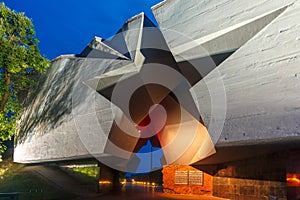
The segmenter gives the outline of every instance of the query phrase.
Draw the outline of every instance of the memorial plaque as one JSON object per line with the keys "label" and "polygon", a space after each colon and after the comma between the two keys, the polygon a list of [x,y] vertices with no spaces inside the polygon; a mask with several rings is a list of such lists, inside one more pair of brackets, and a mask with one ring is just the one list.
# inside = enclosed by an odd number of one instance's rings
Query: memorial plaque
{"label": "memorial plaque", "polygon": [[189,171],[189,184],[192,185],[203,185],[203,172],[201,171]]}
{"label": "memorial plaque", "polygon": [[188,171],[176,171],[175,174],[175,184],[183,185],[187,185],[188,183]]}

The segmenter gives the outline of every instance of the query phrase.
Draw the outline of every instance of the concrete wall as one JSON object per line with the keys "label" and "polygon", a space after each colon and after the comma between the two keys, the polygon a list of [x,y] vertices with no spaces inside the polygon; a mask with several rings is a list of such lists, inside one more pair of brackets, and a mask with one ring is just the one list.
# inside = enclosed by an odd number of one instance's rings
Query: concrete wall
{"label": "concrete wall", "polygon": [[[300,19],[300,2],[295,0],[283,1],[278,0],[274,1],[263,0],[257,1],[236,0],[208,1],[199,1],[195,0],[185,1],[166,1],[152,9],[160,27],[175,30],[196,40],[201,40],[222,30],[276,9],[289,5],[282,13],[239,49],[193,88],[200,103],[199,108],[201,114],[204,118],[206,125],[210,125],[212,118],[210,106],[214,100],[210,98],[212,94],[207,91],[206,86],[216,81],[218,77],[224,83],[227,111],[226,109],[225,125],[219,140],[214,138],[218,145],[237,143],[242,144],[256,144],[259,140],[266,141],[271,141],[276,139],[285,138],[291,141],[300,137],[299,127],[300,103],[299,97],[300,83],[300,66],[299,37],[300,27],[298,23]],[[165,35],[167,41],[170,46],[177,46],[181,38],[172,38],[172,35]],[[219,91],[209,91],[216,94]],[[236,35],[237,39],[243,35]],[[215,117],[213,120],[222,120]]]}
{"label": "concrete wall", "polygon": [[195,168],[190,166],[176,165],[168,165],[164,167],[162,171],[163,175],[163,186],[164,192],[168,193],[189,194],[207,195],[211,195],[213,189],[212,184],[213,178],[211,175],[204,173],[203,176],[203,185],[189,185],[191,184],[181,185],[175,184],[175,172],[178,171],[199,171],[199,170]]}
{"label": "concrete wall", "polygon": [[[281,1],[259,0],[255,1],[241,0],[201,0],[187,0],[169,0],[153,7],[153,11],[161,28],[172,29],[197,41],[208,42],[225,29],[231,28],[238,24],[243,23],[265,14],[287,7],[282,13],[267,25],[244,44],[231,56],[201,81],[193,87],[195,98],[200,102],[199,110],[214,142],[217,146],[237,144],[255,144],[259,141],[270,142],[284,138],[290,142],[300,138],[300,128],[299,121],[300,111],[299,107],[300,103],[299,95],[300,87],[300,41],[299,37],[300,27],[298,23],[300,19],[300,2],[296,0]],[[15,162],[36,162],[87,157],[91,154],[100,154],[104,152],[107,140],[106,135],[99,135],[99,122],[104,133],[108,133],[111,127],[114,114],[109,102],[101,96],[95,96],[90,87],[83,84],[83,80],[88,80],[109,69],[115,69],[131,62],[127,60],[112,61],[101,54],[101,58],[94,57],[86,58],[73,56],[61,57],[54,61],[47,75],[46,81],[40,85],[39,92],[32,100],[32,105],[26,109],[22,118],[14,155]],[[184,42],[180,36],[175,38],[171,35],[163,32],[169,46],[173,49]],[[214,90],[208,91],[206,86],[214,82],[218,79],[222,84],[223,91]],[[221,123],[220,134],[209,129],[212,121]],[[218,104],[210,97],[214,95],[224,99],[224,104]],[[211,105],[222,111],[212,115]],[[222,119],[225,119],[224,129],[222,125]],[[126,35],[128,42],[131,36]],[[77,131],[77,125],[82,129]],[[237,34],[237,38],[244,36]],[[88,144],[88,151],[84,144]],[[88,138],[81,134],[86,133]],[[131,20],[130,24],[136,24]],[[103,44],[100,49],[104,48]]]}
{"label": "concrete wall", "polygon": [[[14,162],[40,162],[91,157],[91,154],[98,154],[103,153],[107,139],[105,136],[100,134],[98,127],[100,122],[102,128],[109,130],[112,123],[112,113],[110,105],[107,100],[93,92],[95,91],[83,84],[83,80],[104,71],[106,67],[110,65],[112,61],[108,59],[90,59],[71,56],[63,56],[53,61],[51,67],[47,73],[47,77],[45,81],[40,83],[38,95],[32,96],[32,103],[25,111],[22,117],[19,133],[16,137],[16,145],[14,153]],[[89,150],[85,145],[88,144]]]}
{"label": "concrete wall", "polygon": [[220,197],[228,199],[251,200],[265,200],[271,198],[277,198],[281,200],[287,200],[286,193],[286,182],[266,181],[252,180],[248,180],[233,178],[226,178],[214,177],[213,182],[213,196]]}
{"label": "concrete wall", "polygon": [[[271,1],[267,0],[254,1],[240,0],[190,0],[186,1],[180,0],[166,0],[161,3],[153,7],[152,9],[160,28],[174,30],[195,40],[215,33],[237,24],[241,23],[271,11],[290,4],[294,2],[295,0],[280,1],[280,0]],[[172,38],[172,35],[165,35],[167,41],[171,47],[176,46],[182,42],[181,38]],[[242,35],[237,35],[237,37],[242,37]]]}
{"label": "concrete wall", "polygon": [[253,199],[267,199],[272,196],[281,199],[287,199],[286,180],[286,164],[288,157],[288,153],[279,153],[277,154],[270,154],[240,161],[233,162],[224,164],[217,167],[219,168],[216,172],[213,178],[213,194],[214,196],[232,199],[243,199],[248,200]]}

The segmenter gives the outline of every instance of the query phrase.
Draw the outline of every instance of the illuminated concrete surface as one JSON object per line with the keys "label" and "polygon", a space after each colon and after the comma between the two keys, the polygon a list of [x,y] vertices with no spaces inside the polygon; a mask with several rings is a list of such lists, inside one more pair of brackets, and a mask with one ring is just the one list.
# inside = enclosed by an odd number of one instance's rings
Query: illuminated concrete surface
{"label": "illuminated concrete surface", "polygon": [[[204,78],[188,79],[196,95],[192,97],[202,103],[198,104],[198,110],[211,138],[211,142],[216,145],[217,153],[208,160],[201,160],[198,164],[219,163],[229,159],[239,159],[250,156],[249,152],[258,154],[274,148],[281,148],[288,149],[297,146],[300,139],[299,125],[300,105],[299,95],[300,87],[299,37],[300,27],[298,23],[300,19],[300,2],[295,0],[282,1],[278,0],[272,1],[263,0],[255,1],[238,0],[206,1],[199,1],[195,0],[183,1],[165,1],[153,8],[153,12],[159,24],[168,47],[174,55],[175,60],[180,64],[183,55],[198,61],[206,55],[212,56],[227,53],[225,57],[219,61],[218,66],[207,66],[202,70]],[[107,43],[98,38],[92,41],[80,56],[63,56],[54,60],[48,74],[45,84],[41,84],[39,91],[32,104],[25,112],[22,118],[20,133],[18,134],[15,152],[15,161],[24,163],[86,158],[92,154],[101,155],[110,149],[107,138],[99,135],[96,125],[100,123],[104,133],[109,134],[112,127],[114,116],[119,117],[120,121],[126,120],[123,115],[112,109],[108,97],[96,96],[93,89],[99,91],[116,82],[125,74],[135,74],[140,70],[133,66],[141,66],[143,56],[136,51],[140,35],[135,32],[132,34],[124,34],[124,44],[117,39]],[[207,85],[216,82],[217,74],[223,83],[226,100],[226,105],[215,105],[215,99],[211,99],[212,94],[221,96],[218,90],[207,91]],[[139,140],[134,137],[120,137],[121,133],[110,137],[124,149],[134,152]],[[125,25],[129,29],[140,28],[144,18],[139,15],[129,20]],[[222,115],[226,121],[220,135],[214,131],[210,131],[210,121],[222,122]],[[83,142],[89,145],[89,152],[78,136],[79,131],[87,133],[89,139]],[[212,105],[222,107],[219,117],[212,119]],[[191,38],[193,42],[187,42],[186,37],[175,37],[171,29]],[[137,136],[141,133],[132,126],[127,127],[132,134]],[[199,160],[183,156],[185,164]],[[72,107],[72,99],[74,95],[78,102],[86,102]],[[193,48],[204,48],[203,54],[193,53]],[[120,154],[121,159],[128,159],[132,154]],[[250,146],[255,146],[256,151],[246,150]],[[77,87],[80,83],[85,81],[85,86]],[[110,76],[104,79],[105,72]],[[117,43],[119,50],[115,51]],[[97,114],[89,116],[92,112]],[[184,71],[188,74],[192,71]],[[208,156],[211,152],[205,152]],[[125,139],[130,142],[124,143]]]}
{"label": "illuminated concrete surface", "polygon": [[[42,84],[34,102],[23,116],[23,122],[14,156],[16,162],[42,162],[84,158],[94,156],[100,157],[107,166],[117,166],[119,170],[134,172],[141,160],[131,154],[136,153],[150,140],[153,146],[162,148],[164,160],[161,165],[168,163],[191,164],[200,160],[215,152],[213,143],[207,130],[203,123],[190,91],[191,85],[202,78],[200,74],[190,74],[189,69],[193,68],[183,62],[177,63],[165,42],[163,35],[143,13],[127,21],[122,28],[128,32],[122,32],[108,41],[103,41],[99,38],[95,38],[84,50],[80,55],[63,56],[54,60],[46,81]],[[112,49],[112,47],[123,42],[125,50],[118,46],[118,51]],[[72,147],[62,141],[71,142],[68,137],[74,140]],[[130,88],[138,86],[130,97]],[[167,79],[168,86],[158,85]],[[31,148],[32,144],[43,145],[39,147]],[[215,63],[211,59],[211,67],[215,67]],[[130,99],[130,104],[126,104],[126,98]],[[131,30],[136,25],[141,28]],[[150,47],[156,51],[148,50]],[[100,123],[101,129],[97,128]],[[175,76],[170,76],[172,72]],[[58,138],[53,138],[54,134]]]}
{"label": "illuminated concrete surface", "polygon": [[[189,36],[204,45],[211,44],[219,38],[225,40],[225,44],[221,45],[221,50],[233,44],[239,49],[208,75],[204,79],[206,84],[215,81],[214,72],[219,72],[225,87],[227,102],[226,118],[224,128],[216,146],[218,153],[207,160],[203,160],[198,164],[218,163],[269,152],[297,147],[299,143],[299,92],[300,85],[299,72],[299,28],[298,23],[300,16],[300,6],[299,1],[254,1],[250,2],[242,0],[236,1],[200,1],[193,0],[189,1],[165,1],[159,5],[153,7],[153,11],[161,28],[172,29]],[[205,93],[205,83],[201,81],[195,86],[200,104],[199,109],[206,125],[209,121],[211,113],[210,106],[211,101],[209,93]],[[237,41],[242,41],[251,26],[262,29],[242,46],[237,46]],[[176,46],[181,43],[180,39],[172,38],[172,35],[166,35],[169,46]],[[214,48],[206,48],[210,51],[215,52]],[[213,47],[219,47],[217,41]],[[180,9],[180,15],[175,11]],[[263,28],[262,23],[268,23]]]}

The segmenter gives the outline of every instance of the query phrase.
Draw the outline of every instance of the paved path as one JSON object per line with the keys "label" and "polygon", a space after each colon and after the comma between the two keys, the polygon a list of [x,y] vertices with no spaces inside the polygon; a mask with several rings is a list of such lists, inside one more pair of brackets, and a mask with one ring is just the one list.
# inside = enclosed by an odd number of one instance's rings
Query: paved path
{"label": "paved path", "polygon": [[156,192],[154,188],[150,187],[140,187],[140,188],[127,186],[122,188],[122,191],[117,191],[104,195],[92,195],[88,197],[84,198],[81,197],[77,199],[80,200],[131,200],[225,200],[223,199],[210,196],[188,195],[168,194],[160,192]]}
{"label": "paved path", "polygon": [[88,192],[84,185],[79,183],[72,177],[67,174],[63,171],[56,167],[43,166],[39,165],[40,166],[29,166],[25,167],[22,171],[36,175],[43,179],[43,180],[56,187],[65,191],[68,191],[80,195],[76,200],[225,200],[223,199],[209,196],[187,195],[166,194],[158,191],[159,189],[152,187],[132,185],[129,183],[125,186],[123,186],[122,190],[109,193],[104,195]]}

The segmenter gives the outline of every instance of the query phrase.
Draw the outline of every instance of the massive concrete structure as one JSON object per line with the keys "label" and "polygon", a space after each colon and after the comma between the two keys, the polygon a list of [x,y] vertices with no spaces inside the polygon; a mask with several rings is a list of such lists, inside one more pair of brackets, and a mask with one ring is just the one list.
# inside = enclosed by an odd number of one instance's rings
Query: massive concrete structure
{"label": "massive concrete structure", "polygon": [[[187,145],[189,149],[180,149],[180,142],[175,143],[181,154],[173,157],[177,150],[163,148],[164,158],[161,163],[179,163],[206,166],[246,159],[256,156],[279,152],[285,152],[299,148],[300,140],[299,108],[300,74],[300,35],[300,2],[296,0],[279,1],[261,0],[257,1],[237,0],[187,0],[167,0],[151,8],[161,29],[150,29],[155,26],[142,13],[127,21],[114,38],[110,42],[97,37],[88,45],[80,55],[61,56],[54,60],[45,80],[39,87],[39,92],[23,115],[19,134],[16,140],[15,161],[26,163],[86,158],[94,156],[99,157],[107,164],[118,165],[121,169],[134,170],[138,166],[128,167],[130,159],[141,159],[127,152],[137,153],[149,138],[154,145],[165,147],[173,138],[162,138],[168,134],[149,135],[141,137],[146,130],[140,129],[149,123],[149,116],[152,120],[159,119],[153,124],[158,124],[165,119],[158,117],[166,114],[159,108],[153,108],[148,116],[149,105],[160,103],[165,106],[175,103],[166,113],[170,114],[173,109],[183,109],[190,122],[187,126],[199,131],[204,138],[195,138],[196,143]],[[147,62],[171,66],[183,75],[188,84],[179,84],[179,79],[174,78],[171,83],[177,85],[170,90],[153,86],[145,87],[138,91],[132,103],[135,112],[126,113],[122,108],[123,99],[113,98],[115,87],[127,85],[124,80],[144,71],[152,76],[145,75],[141,82],[145,84],[147,77],[163,79],[168,77],[159,77],[160,73],[153,74],[146,66]],[[185,99],[183,104],[176,105],[173,97],[164,103],[162,101],[170,92],[179,91],[183,97],[191,93],[191,97]],[[133,120],[139,127],[128,124],[133,113]],[[151,47],[162,51],[142,51]],[[118,152],[119,157],[111,157],[110,152]],[[214,153],[213,144],[216,148],[216,153],[208,158],[203,158]],[[145,103],[148,98],[152,99],[151,103]],[[124,134],[124,129],[132,134]],[[151,118],[152,110],[155,117]],[[152,132],[155,127],[150,128]]]}
{"label": "massive concrete structure", "polygon": [[[15,160],[19,162],[39,162],[86,158],[94,156],[107,165],[118,170],[133,172],[144,172],[149,170],[139,168],[140,164],[153,157],[160,156],[160,166],[173,163],[192,164],[215,152],[213,142],[202,120],[189,89],[202,78],[202,74],[198,73],[191,64],[184,60],[176,61],[171,52],[161,32],[143,13],[126,22],[119,33],[110,40],[103,41],[96,37],[80,55],[63,57],[54,61],[45,82],[41,83],[42,87],[31,106],[25,113],[20,133],[25,133],[25,135],[20,135],[15,152]],[[215,67],[214,59],[218,63],[232,53],[223,53],[211,57],[207,56],[199,60],[199,64],[207,63],[206,69],[211,70]],[[160,151],[139,153],[140,150],[148,141],[152,142],[152,146],[161,147]],[[43,146],[35,148],[30,148],[34,144]]]}

